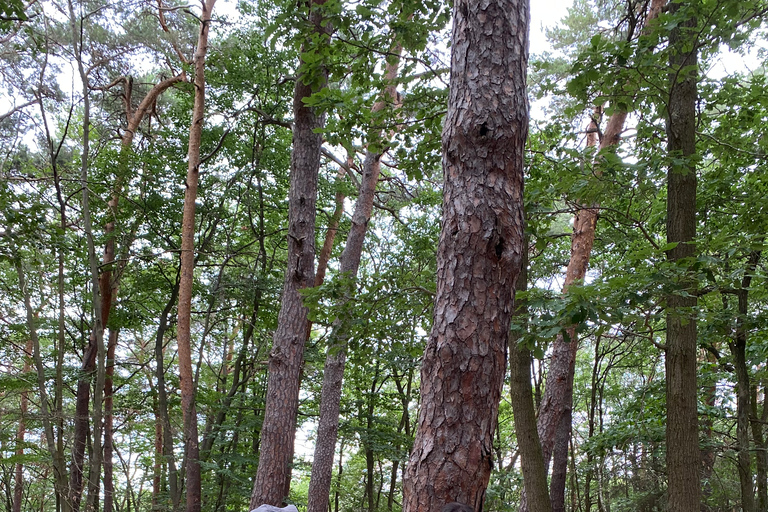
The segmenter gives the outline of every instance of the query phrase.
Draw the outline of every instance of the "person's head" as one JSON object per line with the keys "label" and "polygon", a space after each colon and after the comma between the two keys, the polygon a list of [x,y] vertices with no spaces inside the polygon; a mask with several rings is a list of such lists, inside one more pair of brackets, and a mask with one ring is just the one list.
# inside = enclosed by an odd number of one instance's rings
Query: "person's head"
{"label": "person's head", "polygon": [[447,504],[442,507],[441,512],[475,512],[473,508],[468,505],[462,503],[456,502],[452,502]]}

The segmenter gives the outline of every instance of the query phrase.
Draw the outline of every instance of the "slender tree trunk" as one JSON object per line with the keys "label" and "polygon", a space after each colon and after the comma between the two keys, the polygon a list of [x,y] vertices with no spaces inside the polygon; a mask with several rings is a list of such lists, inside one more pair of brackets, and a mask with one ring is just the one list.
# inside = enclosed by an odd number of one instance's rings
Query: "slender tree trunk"
{"label": "slender tree trunk", "polygon": [[768,397],[768,388],[763,388],[763,405],[761,414],[758,417],[758,397],[757,386],[753,385],[752,390],[751,408],[752,414],[752,429],[756,450],[756,467],[757,500],[756,509],[759,512],[768,512],[768,444],[764,432],[764,426],[768,421],[768,409],[766,402],[766,397]]}
{"label": "slender tree trunk", "polygon": [[[88,493],[86,504],[86,512],[95,512],[99,495],[100,477],[102,456],[101,445],[103,427],[102,423],[103,411],[103,391],[106,368],[106,353],[103,337],[105,321],[101,300],[102,291],[100,287],[99,264],[96,256],[91,217],[88,178],[89,167],[90,117],[90,92],[88,78],[84,65],[81,45],[83,26],[77,22],[72,1],[68,3],[74,53],[82,88],[83,100],[83,129],[81,161],[82,212],[83,226],[86,240],[93,298],[93,327],[84,359],[84,368],[86,375],[79,380],[75,439],[73,451],[73,463],[70,494],[70,499],[75,512],[79,509],[82,496],[83,458],[88,430],[88,392],[87,388],[90,384],[90,372],[95,369],[93,404],[90,420],[93,434],[92,439],[93,448],[89,463]],[[83,397],[79,391],[84,388]],[[80,427],[79,433],[77,429],[78,423]],[[91,360],[96,364],[91,366]]]}
{"label": "slender tree trunk", "polygon": [[751,386],[746,353],[748,330],[747,324],[749,287],[761,253],[757,251],[753,251],[748,258],[746,271],[737,294],[738,302],[738,308],[733,342],[729,344],[733,356],[737,379],[737,457],[742,500],[742,508],[744,512],[755,512],[755,493],[750,448],[750,413],[753,409],[751,403]]}
{"label": "slender tree trunk", "polygon": [[[19,413],[20,415],[17,429],[16,442],[16,456],[21,459],[24,456],[24,446],[26,431],[26,418],[28,411],[28,393],[26,390],[21,392]],[[23,476],[23,464],[20,460],[15,464],[14,479],[14,488],[13,495],[12,512],[21,512],[21,505],[23,497],[23,489],[24,485]],[[23,375],[28,376],[31,370],[30,360],[33,350],[32,341],[30,337],[27,341],[25,348],[24,363],[22,371]]]}
{"label": "slender tree trunk", "polygon": [[199,445],[193,369],[191,357],[191,307],[194,277],[195,202],[197,197],[201,156],[200,149],[205,112],[205,60],[208,47],[208,38],[212,12],[216,0],[203,0],[197,45],[193,61],[194,65],[194,104],[189,138],[188,157],[188,164],[182,226],[177,336],[181,398],[184,423],[186,486],[186,512],[201,512],[201,471],[199,463]]}
{"label": "slender tree trunk", "polygon": [[[527,507],[534,512],[548,512],[552,510],[550,495],[548,489],[547,474],[536,424],[536,415],[534,407],[531,372],[531,354],[527,346],[520,343],[520,335],[513,337],[510,342],[510,388],[515,428],[522,469]],[[516,284],[516,291],[525,291],[527,287],[528,245],[526,240],[524,245],[522,270]],[[523,301],[516,300],[514,313],[516,317],[527,319],[528,309]]]}
{"label": "slender tree trunk", "polygon": [[[339,271],[341,278],[349,280],[340,307],[341,311],[334,322],[328,345],[328,352],[324,369],[319,422],[308,495],[308,512],[323,512],[327,511],[332,475],[332,469],[338,432],[341,392],[352,313],[348,309],[348,304],[355,292],[356,282],[364,242],[368,226],[372,213],[376,186],[379,178],[382,153],[367,151],[364,163],[359,194],[355,204],[350,230],[341,258]],[[397,96],[396,81],[402,47],[398,43],[392,53],[397,57],[392,57],[386,64],[385,79],[388,83],[382,95],[383,99],[376,102],[373,108],[374,112],[382,111],[388,104],[395,104]],[[380,131],[374,139],[382,137]]]}
{"label": "slender tree trunk", "polygon": [[[65,347],[66,343],[65,308],[65,280],[64,247],[58,247],[57,252],[57,333],[55,347],[57,352],[53,406],[53,415],[58,419],[51,426],[51,431],[45,430],[46,438],[53,457],[55,498],[57,512],[68,512],[72,509],[68,498],[69,484],[65,468],[66,464],[64,452],[63,433],[63,393],[64,389],[63,374]],[[59,227],[63,233],[68,229],[68,223],[66,210],[67,202],[62,191],[61,180],[58,164],[59,149],[55,148],[49,127],[42,97],[38,96],[38,103],[40,110],[47,143],[59,210]],[[39,346],[35,346],[33,350],[33,357],[37,372],[41,371],[42,363],[38,364]],[[51,414],[51,405],[47,404],[47,414]],[[44,382],[38,373],[38,384]],[[34,325],[29,324],[30,330]],[[52,438],[48,439],[49,433]]]}
{"label": "slender tree trunk", "polygon": [[170,297],[160,316],[158,328],[155,337],[155,351],[158,404],[159,420],[162,424],[163,446],[163,454],[168,466],[168,481],[172,512],[178,512],[181,496],[180,482],[175,460],[173,434],[170,420],[164,362],[164,340],[168,327],[170,316],[179,294],[179,283],[180,275],[177,275]]}
{"label": "slender tree trunk", "polygon": [[113,433],[114,426],[113,405],[113,399],[114,387],[113,383],[114,375],[115,354],[118,336],[118,329],[111,328],[109,334],[107,348],[107,358],[106,377],[104,391],[104,414],[105,418],[104,433],[104,497],[103,512],[113,512],[114,496],[113,465],[114,440]]}
{"label": "slender tree trunk", "polygon": [[[667,447],[668,509],[677,512],[698,512],[700,507],[700,455],[698,437],[697,394],[697,341],[695,279],[684,275],[677,282],[681,292],[667,296],[666,384],[667,410],[668,414],[666,436]],[[670,162],[667,187],[667,242],[679,244],[666,254],[671,263],[695,256],[696,216],[696,194],[697,182],[695,165],[692,159],[695,153],[697,84],[697,49],[693,39],[697,23],[695,17],[690,16],[671,31],[669,36],[670,66],[670,91],[667,108],[667,133]],[[687,3],[671,2],[670,9],[672,15],[691,6]]]}
{"label": "slender tree trunk", "polygon": [[[259,461],[250,502],[251,510],[263,504],[280,506],[289,492],[289,488],[304,347],[307,339],[308,311],[303,304],[300,290],[312,286],[314,281],[315,233],[317,186],[322,136],[318,131],[324,126],[324,114],[304,104],[304,100],[325,87],[327,80],[327,69],[322,65],[303,72],[312,74],[311,83],[305,83],[303,74],[296,79],[293,103],[294,117],[289,208],[288,261],[286,270],[277,328],[275,332],[269,362],[267,392],[264,417],[261,431]],[[324,48],[329,42],[331,28],[323,13],[325,0],[312,0],[309,4],[309,29],[317,39],[317,45]],[[302,61],[299,66],[304,69],[308,65]]]}
{"label": "slender tree trunk", "polygon": [[72,510],[68,497],[68,487],[67,476],[64,458],[56,447],[57,442],[54,431],[54,424],[47,389],[45,375],[46,371],[40,351],[41,347],[37,331],[37,324],[26,279],[24,264],[19,257],[15,256],[15,261],[20,290],[22,294],[26,316],[26,323],[29,336],[32,341],[32,357],[37,375],[38,396],[41,417],[44,430],[44,437],[47,449],[53,454],[54,485],[57,499],[57,506],[64,512],[68,512]]}
{"label": "slender tree trunk", "polygon": [[482,3],[458,0],[454,4],[451,61],[450,94],[443,135],[444,200],[442,226],[437,255],[437,283],[433,328],[423,358],[421,377],[421,404],[416,435],[404,485],[403,512],[431,512],[457,500],[481,512],[492,467],[492,443],[505,369],[515,282],[520,272],[524,248],[523,179],[523,156],[528,126],[528,107],[526,87],[529,11],[528,0],[493,0]]}

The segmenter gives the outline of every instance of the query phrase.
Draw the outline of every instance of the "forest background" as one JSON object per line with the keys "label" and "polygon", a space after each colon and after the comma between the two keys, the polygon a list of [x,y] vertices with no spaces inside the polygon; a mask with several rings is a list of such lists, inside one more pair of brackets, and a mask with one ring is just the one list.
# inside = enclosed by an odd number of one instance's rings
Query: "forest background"
{"label": "forest background", "polygon": [[[441,132],[447,103],[451,5],[441,1],[240,2],[236,13],[218,14],[219,6],[143,1],[0,2],[2,109],[0,120],[0,485],[5,511],[180,510],[185,499],[202,510],[250,510],[260,471],[279,476],[278,499],[311,509],[314,495],[323,496],[330,511],[401,511],[403,480],[418,418],[420,361],[432,326],[442,195]],[[528,93],[535,107],[525,154],[526,263],[518,288],[511,349],[526,361],[547,464],[551,466],[552,505],[560,511],[664,510],[668,500],[666,360],[669,297],[693,300],[680,306],[696,333],[697,472],[704,510],[768,510],[768,396],[765,265],[767,105],[765,2],[725,0],[678,2],[696,15],[687,35],[700,60],[670,73],[670,37],[686,20],[671,9],[643,0],[576,0],[559,25],[546,31],[553,49],[533,54],[529,62]],[[280,310],[292,275],[312,284],[296,295],[308,309],[295,367],[296,402],[282,428],[267,429],[268,382],[282,354]],[[483,508],[490,511],[526,510],[510,376],[506,377],[491,449],[493,464]],[[667,168],[694,165],[695,254],[674,259],[667,226]],[[305,210],[307,235],[297,235],[288,219],[299,124],[307,113],[320,161],[316,198]],[[695,154],[667,152],[669,107],[674,74],[696,79]],[[281,433],[291,439],[288,464],[264,456]],[[293,455],[295,429],[308,442]],[[188,467],[201,469],[194,485]]]}

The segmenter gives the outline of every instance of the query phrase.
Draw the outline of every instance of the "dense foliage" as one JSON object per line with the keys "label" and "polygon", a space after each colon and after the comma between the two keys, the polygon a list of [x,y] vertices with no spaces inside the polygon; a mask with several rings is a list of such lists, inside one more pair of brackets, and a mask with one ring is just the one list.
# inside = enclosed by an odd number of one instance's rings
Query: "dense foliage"
{"label": "dense foliage", "polygon": [[[768,301],[764,250],[768,228],[768,97],[765,70],[765,1],[711,0],[685,3],[698,19],[699,87],[696,165],[698,174],[696,258],[673,262],[666,260],[666,168],[681,156],[665,152],[665,115],[669,94],[666,40],[683,15],[665,12],[645,28],[646,0],[576,0],[567,17],[549,35],[553,49],[531,58],[529,82],[533,111],[528,144],[525,193],[529,258],[526,316],[512,327],[532,353],[534,398],[542,400],[553,341],[574,324],[581,344],[576,363],[566,502],[571,511],[657,511],[666,506],[664,350],[666,301],[681,273],[697,282],[699,413],[703,502],[709,510],[731,510],[742,505],[744,472],[748,472],[756,510],[768,510]],[[330,84],[308,101],[327,115],[317,209],[317,249],[338,228],[325,283],[303,293],[313,324],[305,353],[290,503],[305,506],[327,344],[342,294],[353,284],[357,291],[344,305],[352,315],[330,507],[335,511],[401,510],[401,482],[417,418],[419,365],[431,323],[441,199],[441,129],[446,103],[450,4],[441,1],[327,2],[326,14],[335,31],[322,55],[304,46],[305,3],[263,0],[216,6],[207,64],[208,97],[197,208],[196,266],[192,332],[205,511],[246,511],[258,460],[269,354],[277,319],[286,260],[293,87],[300,63],[325,62]],[[70,482],[78,381],[88,382],[93,398],[99,369],[83,366],[94,323],[94,288],[87,240],[93,236],[99,273],[110,270],[116,292],[103,342],[114,344],[114,359],[99,353],[114,394],[89,406],[113,433],[114,508],[123,511],[173,510],[183,492],[184,445],[175,335],[181,221],[193,86],[188,80],[199,21],[194,6],[176,2],[43,0],[30,3],[0,2],[0,370],[0,483],[3,510],[67,511],[59,494]],[[354,282],[337,271],[366,150],[383,152],[383,163],[359,274]],[[510,512],[518,507],[523,483],[508,391],[504,391],[493,449],[495,464],[484,508]],[[587,279],[561,293],[574,214],[585,205],[599,205],[599,221]],[[601,128],[616,108],[631,113],[617,150],[599,155],[585,144],[587,127],[593,115]],[[400,108],[372,109],[385,83],[384,72],[395,39],[404,46],[397,84]],[[131,141],[125,142],[130,119],[154,86],[178,76],[150,105]],[[747,447],[738,433],[737,389],[748,390]],[[101,477],[85,464],[87,489],[99,511]],[[90,462],[106,441],[91,424],[84,457]],[[111,239],[116,247],[114,263],[101,264],[101,253]],[[81,86],[76,62],[84,64],[88,87]],[[739,469],[740,451],[749,452],[747,466]],[[91,140],[84,154],[84,118]]]}

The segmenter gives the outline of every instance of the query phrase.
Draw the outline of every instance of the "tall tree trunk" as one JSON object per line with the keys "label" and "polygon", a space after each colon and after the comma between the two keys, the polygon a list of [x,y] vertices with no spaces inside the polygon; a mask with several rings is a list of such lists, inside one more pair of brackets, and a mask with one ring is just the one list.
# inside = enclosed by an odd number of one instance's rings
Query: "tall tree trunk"
{"label": "tall tree trunk", "polygon": [[193,60],[194,68],[194,104],[189,138],[188,155],[188,166],[182,224],[177,339],[178,348],[180,387],[184,426],[186,485],[186,512],[201,512],[201,471],[199,461],[199,445],[193,368],[191,357],[191,307],[194,277],[195,202],[197,197],[201,156],[200,149],[205,111],[205,60],[208,47],[208,39],[212,10],[216,0],[203,0],[197,45]]}
{"label": "tall tree trunk", "polygon": [[766,397],[768,397],[768,388],[763,388],[763,404],[761,413],[758,417],[758,397],[757,386],[753,385],[752,389],[751,408],[753,438],[756,446],[756,467],[757,501],[756,508],[758,512],[768,512],[768,444],[764,432],[764,426],[768,421],[768,409],[766,401]]}
{"label": "tall tree trunk", "polygon": [[[304,100],[325,87],[327,80],[327,70],[323,65],[310,69],[304,61],[299,63],[302,73],[296,80],[293,103],[294,117],[289,210],[288,259],[278,320],[269,361],[267,392],[260,442],[259,464],[255,478],[250,503],[251,510],[262,504],[280,506],[289,492],[287,485],[290,481],[303,352],[307,337],[307,309],[303,304],[300,290],[312,286],[314,281],[315,233],[317,186],[322,138],[318,130],[324,126],[324,114],[304,104]],[[309,28],[320,47],[325,47],[329,41],[331,28],[323,13],[325,0],[312,0],[309,4]],[[312,75],[313,80],[304,81],[308,73]]]}
{"label": "tall tree trunk", "polygon": [[161,313],[155,337],[155,352],[158,405],[159,420],[162,424],[163,446],[163,454],[168,466],[168,485],[172,512],[178,512],[181,496],[180,481],[175,459],[173,433],[170,420],[167,389],[165,377],[164,354],[164,344],[165,334],[168,330],[170,316],[178,297],[180,276],[178,273],[169,299]]}
{"label": "tall tree trunk", "polygon": [[[677,512],[698,512],[700,507],[700,455],[698,437],[697,396],[697,371],[696,280],[686,275],[677,280],[680,291],[667,296],[667,332],[665,366],[666,370],[667,425],[666,434],[667,451],[666,456],[668,480],[668,509]],[[696,168],[692,158],[695,154],[697,83],[696,17],[689,16],[669,32],[670,90],[667,107],[667,132],[670,163],[667,179],[667,241],[678,245],[667,253],[668,260],[673,263],[697,255],[694,241],[696,234]],[[670,12],[673,16],[682,9],[690,8],[691,4],[671,2]]]}
{"label": "tall tree trunk", "polygon": [[[99,271],[96,259],[90,212],[88,179],[90,120],[90,91],[87,74],[84,67],[81,43],[83,30],[82,21],[78,24],[72,1],[68,3],[73,50],[81,83],[83,98],[83,128],[81,159],[82,212],[92,284],[94,324],[84,354],[77,386],[77,393],[69,497],[73,510],[77,512],[80,508],[83,490],[84,461],[89,429],[93,427],[92,441],[96,447],[91,458],[89,470],[89,493],[95,497],[94,487],[98,486],[96,473],[100,471],[101,447],[101,418],[104,360],[105,356],[103,338],[104,320],[102,316],[101,291],[99,285]],[[93,400],[92,416],[89,415],[91,380],[95,377],[96,384]]]}
{"label": "tall tree trunk", "polygon": [[528,106],[526,88],[529,9],[528,0],[491,0],[482,3],[459,0],[454,3],[449,104],[443,134],[444,197],[442,226],[437,255],[437,284],[433,327],[423,358],[421,377],[421,405],[416,436],[407,471],[404,489],[403,512],[431,512],[457,500],[481,512],[492,466],[493,439],[505,369],[515,282],[520,272],[524,247],[523,180],[523,157],[528,128]]}
{"label": "tall tree trunk", "polygon": [[[307,512],[325,512],[328,507],[336,441],[337,441],[341,393],[352,314],[347,307],[355,292],[357,275],[362,254],[363,245],[372,213],[376,187],[379,178],[382,153],[367,151],[364,163],[359,194],[355,204],[351,225],[344,250],[341,256],[339,273],[342,279],[348,279],[338,316],[334,322],[328,344],[328,351],[324,368],[319,422],[308,495]],[[387,105],[396,103],[397,94],[396,81],[402,46],[396,43],[392,58],[386,63],[385,78],[387,85],[380,99],[373,107],[374,113],[383,110]],[[381,137],[380,132],[372,138],[377,139]]]}
{"label": "tall tree trunk", "polygon": [[[552,510],[550,495],[548,489],[547,474],[536,424],[536,413],[534,407],[531,372],[531,353],[527,346],[520,343],[520,335],[512,337],[510,344],[510,384],[511,404],[513,409],[515,430],[519,449],[527,507],[533,512],[548,512]],[[516,284],[516,292],[527,290],[528,243],[525,239],[522,269]],[[526,319],[529,311],[523,301],[515,300],[514,317]]]}
{"label": "tall tree trunk", "polygon": [[29,336],[32,341],[32,359],[36,370],[40,412],[43,425],[46,448],[53,454],[54,486],[56,495],[57,507],[63,512],[70,512],[72,508],[68,496],[68,484],[65,463],[62,452],[57,449],[57,442],[54,430],[54,423],[46,383],[46,370],[40,350],[41,349],[39,337],[37,331],[37,324],[26,279],[26,271],[20,257],[14,253],[15,262],[19,284],[19,288],[22,294],[26,316],[26,324]]}
{"label": "tall tree trunk", "polygon": [[746,353],[748,330],[747,324],[749,287],[761,254],[760,251],[753,251],[749,255],[745,272],[737,296],[738,300],[735,332],[733,341],[729,345],[734,358],[734,363],[737,379],[737,461],[742,500],[742,508],[744,512],[755,512],[755,493],[750,450],[750,414],[753,409],[751,403],[751,386]]}
{"label": "tall tree trunk", "polygon": [[[21,392],[19,413],[20,414],[16,438],[16,456],[21,459],[24,455],[24,446],[26,431],[26,418],[28,410],[28,392],[25,390]],[[14,488],[13,495],[12,512],[21,512],[21,504],[23,497],[23,489],[24,485],[23,476],[23,464],[20,460],[15,464],[14,479]],[[30,360],[33,351],[32,340],[30,337],[25,345],[24,363],[22,372],[25,377],[29,375],[31,369]]]}
{"label": "tall tree trunk", "polygon": [[[76,429],[73,447],[72,477],[70,481],[70,499],[74,511],[79,510],[82,495],[83,459],[90,420],[93,434],[91,438],[93,448],[89,463],[88,491],[86,505],[86,512],[95,512],[99,495],[100,477],[102,454],[101,448],[103,405],[103,390],[106,368],[106,351],[103,338],[105,322],[100,284],[99,265],[96,255],[90,208],[90,193],[88,184],[90,139],[90,90],[88,78],[83,60],[82,43],[83,27],[81,18],[79,25],[76,18],[73,4],[71,0],[68,3],[73,49],[82,88],[83,114],[81,162],[82,212],[83,229],[86,241],[93,299],[93,327],[84,359],[85,376],[80,378],[78,384],[78,399],[76,403]],[[91,373],[95,369],[93,404],[90,419],[88,416],[88,390],[85,389],[82,397],[80,390],[90,386]]]}
{"label": "tall tree trunk", "polygon": [[119,329],[111,328],[109,334],[107,348],[107,357],[106,376],[104,390],[104,415],[105,419],[104,426],[104,477],[103,481],[104,485],[104,497],[103,512],[113,512],[114,496],[113,462],[114,440],[113,432],[114,426],[113,403],[114,385],[113,381],[114,377],[115,354],[116,350]]}

